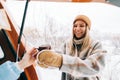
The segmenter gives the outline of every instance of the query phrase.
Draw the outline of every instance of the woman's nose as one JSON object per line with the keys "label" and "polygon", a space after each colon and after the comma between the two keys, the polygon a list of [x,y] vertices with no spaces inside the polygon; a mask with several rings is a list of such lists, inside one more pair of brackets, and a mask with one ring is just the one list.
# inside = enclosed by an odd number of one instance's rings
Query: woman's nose
{"label": "woman's nose", "polygon": [[79,25],[75,28],[78,30],[80,30],[81,29]]}

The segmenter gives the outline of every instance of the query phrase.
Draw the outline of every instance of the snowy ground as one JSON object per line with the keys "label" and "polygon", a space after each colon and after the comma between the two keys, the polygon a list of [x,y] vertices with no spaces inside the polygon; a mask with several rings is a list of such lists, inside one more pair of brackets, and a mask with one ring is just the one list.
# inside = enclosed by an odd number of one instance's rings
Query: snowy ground
{"label": "snowy ground", "polygon": [[39,78],[39,80],[61,80],[61,72],[57,69],[45,69],[38,66],[36,66],[37,73]]}

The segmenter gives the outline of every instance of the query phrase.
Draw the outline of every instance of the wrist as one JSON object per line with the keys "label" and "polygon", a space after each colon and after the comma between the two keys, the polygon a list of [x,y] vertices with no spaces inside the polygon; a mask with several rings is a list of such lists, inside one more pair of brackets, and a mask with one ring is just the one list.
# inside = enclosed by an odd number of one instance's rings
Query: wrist
{"label": "wrist", "polygon": [[23,70],[27,67],[26,66],[22,60],[18,62],[17,61],[18,67],[22,70]]}
{"label": "wrist", "polygon": [[16,62],[15,64],[19,71],[20,70],[22,73],[24,71],[24,67],[22,66],[20,62]]}
{"label": "wrist", "polygon": [[62,66],[63,62],[63,57],[64,56],[60,55],[60,63],[59,70]]}

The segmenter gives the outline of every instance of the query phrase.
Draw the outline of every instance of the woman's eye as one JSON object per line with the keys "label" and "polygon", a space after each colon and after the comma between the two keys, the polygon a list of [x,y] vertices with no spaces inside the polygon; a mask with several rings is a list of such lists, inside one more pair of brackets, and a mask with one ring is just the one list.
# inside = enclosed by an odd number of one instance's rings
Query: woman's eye
{"label": "woman's eye", "polygon": [[73,27],[77,27],[77,26],[81,27],[85,27],[85,25],[73,25]]}
{"label": "woman's eye", "polygon": [[82,27],[84,27],[84,25],[79,26]]}
{"label": "woman's eye", "polygon": [[77,25],[74,25],[74,27],[77,27]]}

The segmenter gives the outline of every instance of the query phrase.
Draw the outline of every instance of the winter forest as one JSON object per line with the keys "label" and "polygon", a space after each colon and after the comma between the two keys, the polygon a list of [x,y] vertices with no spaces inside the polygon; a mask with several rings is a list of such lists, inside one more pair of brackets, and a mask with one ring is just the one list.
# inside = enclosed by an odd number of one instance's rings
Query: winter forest
{"label": "winter forest", "polygon": [[[25,22],[23,35],[25,38],[24,40],[26,45],[33,47],[38,47],[44,45],[51,45],[52,49],[58,52],[62,53],[64,44],[72,35],[72,20],[73,22],[75,16],[79,14],[84,14],[90,17],[92,23],[91,30],[90,32],[92,37],[101,41],[103,45],[103,47],[107,50],[106,61],[106,67],[102,73],[101,71],[102,76],[102,80],[120,80],[120,34],[119,30],[120,24],[120,7],[115,6],[107,4],[101,3],[94,3],[96,2],[90,3],[76,3],[48,2],[40,2],[30,1],[29,4]],[[13,17],[13,18],[16,23],[18,28],[20,28],[22,20],[25,3],[24,1],[10,1],[8,0],[6,3],[9,11]],[[36,66],[36,70],[40,80],[61,80],[61,72],[57,69],[45,69],[41,68],[38,66]]]}

